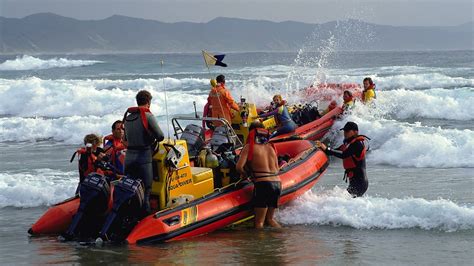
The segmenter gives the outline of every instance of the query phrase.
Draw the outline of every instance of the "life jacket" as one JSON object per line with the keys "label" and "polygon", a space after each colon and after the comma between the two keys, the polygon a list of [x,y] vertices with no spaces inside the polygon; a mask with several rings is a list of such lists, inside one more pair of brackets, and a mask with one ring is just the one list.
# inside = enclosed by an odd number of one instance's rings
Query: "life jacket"
{"label": "life jacket", "polygon": [[[80,182],[82,182],[86,176],[93,172],[96,172],[103,175],[103,171],[95,166],[95,161],[96,163],[97,159],[96,155],[92,152],[87,150],[87,148],[80,148],[73,154],[70,160],[70,162],[72,162],[77,154],[79,155],[78,170],[79,169]],[[81,163],[81,158],[83,158],[83,156],[87,156],[87,158],[86,163]]]}
{"label": "life jacket", "polygon": [[142,121],[143,126],[148,132],[149,130],[148,125],[148,121],[146,115],[146,113],[150,113],[152,112],[148,109],[150,108],[142,107],[132,107],[128,108],[124,115],[122,122],[123,124],[125,123],[125,119],[129,113],[135,113],[140,112],[140,116]]}
{"label": "life jacket", "polygon": [[[227,90],[224,85],[220,84],[216,87],[212,87],[208,97],[208,102],[210,106],[211,112],[211,116],[215,118],[222,118],[226,119],[230,124],[232,119],[230,108],[231,110],[231,106],[227,102],[233,99],[227,99],[230,97],[227,92]],[[216,125],[220,123],[216,123]]]}
{"label": "life jacket", "polygon": [[[375,90],[376,86],[377,85],[374,84],[370,85],[367,89],[363,91],[362,95],[362,99],[364,103],[366,103],[373,99],[376,99],[376,95]],[[373,93],[373,97],[370,97],[369,98],[368,93],[371,89]]]}
{"label": "life jacket", "polygon": [[124,170],[124,160],[126,147],[122,141],[122,140],[114,138],[112,134],[111,134],[104,137],[105,149],[106,154],[110,155],[110,160],[115,168],[115,169],[119,171],[120,174],[123,174]]}
{"label": "life jacket", "polygon": [[341,147],[337,148],[343,152],[352,144],[358,141],[362,142],[363,144],[363,149],[360,155],[361,156],[352,155],[349,157],[343,159],[343,166],[346,171],[349,170],[357,168],[359,163],[363,160],[365,159],[366,154],[367,150],[367,146],[363,143],[370,138],[367,137],[362,135],[359,135],[351,140],[351,141],[340,146]]}

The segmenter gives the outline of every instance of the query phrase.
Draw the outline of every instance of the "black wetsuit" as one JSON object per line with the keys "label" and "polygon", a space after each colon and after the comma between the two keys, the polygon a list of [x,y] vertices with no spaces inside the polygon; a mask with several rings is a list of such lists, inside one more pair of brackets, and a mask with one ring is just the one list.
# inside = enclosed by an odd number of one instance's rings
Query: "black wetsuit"
{"label": "black wetsuit", "polygon": [[133,178],[141,179],[143,181],[145,188],[145,209],[149,212],[150,210],[149,199],[151,191],[153,172],[152,162],[153,150],[152,144],[156,141],[162,141],[164,136],[154,116],[150,113],[146,113],[146,117],[148,122],[148,131],[144,126],[139,113],[135,112],[128,115],[124,120],[125,134],[125,138],[128,142],[128,148],[125,157],[125,173]]}
{"label": "black wetsuit", "polygon": [[[359,197],[363,195],[367,191],[368,187],[368,181],[366,171],[366,162],[364,157],[361,161],[356,161],[356,167],[351,169],[346,169],[345,175],[349,180],[349,186],[347,189],[348,192],[355,197]],[[360,157],[364,149],[364,143],[361,141],[356,141],[351,144],[343,151],[339,150],[342,146],[335,150],[329,149],[326,150],[326,154],[335,156],[344,160],[354,155]],[[346,143],[350,143],[353,138],[343,141]]]}

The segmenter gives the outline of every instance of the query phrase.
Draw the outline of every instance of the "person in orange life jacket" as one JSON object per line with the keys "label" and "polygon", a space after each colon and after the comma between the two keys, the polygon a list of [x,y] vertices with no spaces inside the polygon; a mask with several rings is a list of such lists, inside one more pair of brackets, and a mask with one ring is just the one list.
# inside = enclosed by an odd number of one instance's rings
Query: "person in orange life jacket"
{"label": "person in orange life jacket", "polygon": [[136,99],[138,107],[132,107],[128,108],[124,116],[123,122],[125,131],[124,137],[128,144],[125,159],[125,174],[133,178],[140,179],[144,182],[145,199],[144,197],[145,204],[144,208],[149,213],[151,210],[149,200],[153,176],[152,158],[153,152],[153,145],[156,141],[160,142],[164,139],[164,135],[159,126],[156,119],[149,110],[152,98],[151,94],[145,90],[137,92]]}
{"label": "person in orange life jacket", "polygon": [[343,110],[346,111],[350,110],[351,109],[354,107],[354,101],[352,93],[350,91],[346,90],[343,94],[343,102],[344,100],[343,106]]}
{"label": "person in orange life jacket", "polygon": [[365,104],[371,103],[373,99],[376,99],[375,87],[376,87],[374,83],[370,77],[366,77],[365,79],[364,77],[363,83],[364,89],[362,95],[362,102]]}
{"label": "person in orange life jacket", "polygon": [[326,154],[335,156],[343,160],[343,166],[345,170],[345,180],[349,179],[349,186],[346,190],[354,197],[360,197],[365,193],[368,187],[368,181],[366,171],[366,163],[365,156],[368,148],[364,142],[369,138],[358,134],[358,125],[353,122],[347,122],[342,130],[344,130],[344,144],[335,150],[332,149],[319,141],[315,144],[327,153]]}
{"label": "person in orange life jacket", "polygon": [[271,111],[259,115],[258,118],[265,118],[273,115],[277,123],[278,127],[271,135],[270,138],[291,132],[295,130],[297,126],[294,121],[293,121],[286,105],[286,101],[283,100],[281,95],[274,95],[273,100],[274,106],[275,108]]}
{"label": "person in orange life jacket", "polygon": [[[230,93],[225,86],[225,75],[220,75],[216,77],[216,82],[217,82],[216,86],[211,88],[208,99],[209,107],[211,111],[211,117],[218,118],[225,118],[230,124],[232,119],[231,108],[239,112],[239,107],[232,97]],[[219,127],[220,123],[215,123],[214,124]]]}
{"label": "person in orange life jacket", "polygon": [[278,206],[278,202],[281,192],[281,184],[279,174],[278,158],[275,149],[271,143],[268,143],[269,133],[260,122],[253,122],[249,128],[249,136],[246,144],[242,150],[236,168],[245,179],[249,174],[252,178],[254,183],[254,193],[253,202],[255,214],[255,228],[263,228],[265,222],[273,227],[281,227],[273,218],[275,210]]}
{"label": "person in orange life jacket", "polygon": [[112,134],[108,135],[104,138],[104,148],[105,152],[109,157],[113,167],[117,174],[123,175],[124,171],[124,156],[123,156],[127,146],[126,142],[124,140],[124,131],[123,124],[121,120],[116,120],[112,125]]}

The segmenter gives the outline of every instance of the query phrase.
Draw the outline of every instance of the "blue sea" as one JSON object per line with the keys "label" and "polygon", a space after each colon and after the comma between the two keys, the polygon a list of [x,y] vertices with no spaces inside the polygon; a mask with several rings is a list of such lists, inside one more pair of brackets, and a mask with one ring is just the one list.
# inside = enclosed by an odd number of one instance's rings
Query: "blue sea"
{"label": "blue sea", "polygon": [[[257,264],[334,265],[348,264],[377,265],[472,265],[474,256],[474,51],[442,51],[358,52],[329,50],[301,51],[293,53],[228,53],[225,58],[228,68],[213,67],[207,70],[200,54],[60,54],[0,55],[0,264],[95,264],[102,263],[187,264]],[[170,116],[194,114],[193,101],[200,112],[206,102],[210,78],[223,73],[233,97],[262,105],[270,102],[273,94],[281,94],[291,103],[305,102],[300,90],[316,82],[342,82],[361,83],[364,77],[371,76],[377,85],[375,107],[369,108],[359,103],[351,114],[336,122],[325,140],[336,146],[343,138],[338,129],[347,121],[358,122],[361,133],[371,138],[367,164],[369,188],[364,197],[353,199],[346,193],[341,160],[332,159],[329,169],[312,190],[278,211],[276,219],[284,225],[284,229],[256,231],[248,224],[227,228],[193,239],[151,246],[82,246],[76,243],[60,243],[53,237],[28,237],[27,230],[49,206],[74,194],[78,178],[75,163],[69,163],[70,156],[80,146],[83,136],[89,133],[109,134],[112,122],[121,119],[126,108],[134,105],[134,97],[138,90],[147,89],[153,94],[152,111],[158,118],[161,128],[167,130],[166,108]],[[319,106],[322,110],[328,104],[320,100]],[[164,105],[166,90],[168,106]]]}

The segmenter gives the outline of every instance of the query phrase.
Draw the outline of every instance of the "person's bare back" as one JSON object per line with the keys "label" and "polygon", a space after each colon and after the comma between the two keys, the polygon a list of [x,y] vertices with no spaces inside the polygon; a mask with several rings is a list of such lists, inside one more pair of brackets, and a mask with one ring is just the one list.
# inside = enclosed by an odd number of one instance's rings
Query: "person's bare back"
{"label": "person's bare back", "polygon": [[[275,150],[271,144],[254,144],[253,151],[253,159],[248,163],[251,169],[250,170],[255,178],[256,178],[255,182],[266,181],[280,181],[280,178],[278,176],[279,169],[278,162],[278,158]],[[249,147],[250,146],[246,145],[241,152],[239,161],[237,165],[237,169],[242,173],[245,172],[244,167],[247,162]]]}

